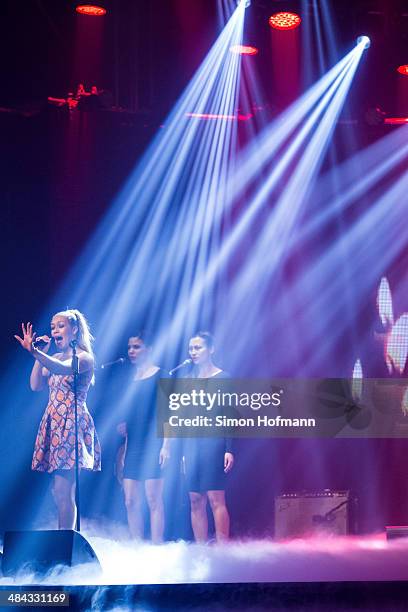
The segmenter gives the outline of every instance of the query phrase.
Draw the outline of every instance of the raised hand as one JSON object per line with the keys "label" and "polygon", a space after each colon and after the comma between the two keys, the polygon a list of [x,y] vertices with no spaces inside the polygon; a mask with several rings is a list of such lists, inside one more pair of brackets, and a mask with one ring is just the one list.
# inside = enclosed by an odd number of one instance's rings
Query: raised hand
{"label": "raised hand", "polygon": [[29,321],[26,325],[22,322],[22,337],[18,336],[19,335],[14,335],[15,338],[20,344],[23,348],[31,353],[33,350],[32,343],[36,336],[35,332],[33,332],[32,325]]}

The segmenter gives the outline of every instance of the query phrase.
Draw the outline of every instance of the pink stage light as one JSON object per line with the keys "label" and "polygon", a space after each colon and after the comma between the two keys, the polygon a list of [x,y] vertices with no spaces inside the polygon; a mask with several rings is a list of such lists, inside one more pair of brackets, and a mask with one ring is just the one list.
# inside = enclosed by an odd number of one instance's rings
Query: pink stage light
{"label": "pink stage light", "polygon": [[291,30],[295,29],[299,26],[301,22],[301,18],[298,14],[290,12],[279,12],[270,16],[269,20],[269,24],[272,28],[280,30]]}
{"label": "pink stage light", "polygon": [[230,47],[230,52],[235,54],[246,55],[257,55],[259,51],[259,49],[255,47],[246,45],[234,45]]}
{"label": "pink stage light", "polygon": [[102,16],[106,14],[106,9],[100,6],[94,5],[85,4],[83,5],[78,5],[76,8],[76,12],[77,12],[84,15],[93,16]]}
{"label": "pink stage light", "polygon": [[388,117],[390,118],[385,118],[384,122],[385,124],[394,125],[400,125],[408,123],[408,117]]}
{"label": "pink stage light", "polygon": [[408,64],[403,64],[405,65],[401,65],[397,68],[397,72],[398,72],[403,75],[408,76]]}

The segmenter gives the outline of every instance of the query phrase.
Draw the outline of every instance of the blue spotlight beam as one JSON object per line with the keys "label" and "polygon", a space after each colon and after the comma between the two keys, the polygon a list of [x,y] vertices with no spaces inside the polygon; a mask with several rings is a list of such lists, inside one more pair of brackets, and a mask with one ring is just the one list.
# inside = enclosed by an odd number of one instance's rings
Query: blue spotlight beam
{"label": "blue spotlight beam", "polygon": [[318,50],[318,57],[320,72],[323,73],[326,69],[326,65],[327,57],[324,52],[322,31],[324,31],[324,27],[322,27],[321,19],[320,14],[320,5],[316,2],[313,6],[312,10],[313,10],[314,23]]}
{"label": "blue spotlight beam", "polygon": [[[265,200],[270,190],[277,182],[279,178],[292,161],[314,126],[320,114],[324,109],[340,82],[344,79],[348,69],[352,66],[357,51],[354,50],[340,62],[338,67],[330,72],[330,76],[333,80],[320,103],[305,124],[285,155],[280,161],[278,166],[270,176],[268,186],[260,190],[233,232],[224,241],[219,253],[210,263],[204,274],[192,288],[190,292],[188,301],[175,318],[171,327],[171,333],[175,335],[188,311],[195,311],[204,292],[209,289],[228,259],[237,247],[241,238],[247,233],[249,224],[255,213]],[[312,89],[311,101],[313,105],[325,91],[321,83]],[[253,271],[249,271],[248,280],[240,285],[245,287],[252,279]],[[310,110],[310,106],[301,113],[301,117]],[[267,147],[266,138],[262,146]],[[329,79],[323,79],[326,86]],[[256,257],[250,260],[255,261]]]}
{"label": "blue spotlight beam", "polygon": [[334,345],[344,331],[349,322],[345,316],[344,300],[338,298],[342,293],[338,283],[337,271],[339,259],[344,249],[350,253],[353,264],[350,273],[350,280],[354,287],[358,289],[360,304],[365,301],[367,295],[377,283],[383,272],[407,246],[408,241],[400,229],[408,212],[408,207],[403,196],[408,188],[408,172],[405,172],[395,184],[363,215],[354,223],[350,230],[338,239],[311,267],[308,273],[308,288],[304,279],[299,279],[291,292],[292,299],[296,294],[301,296],[312,287],[315,299],[309,304],[306,315],[313,323],[311,331],[315,341],[316,351],[310,355],[310,360],[303,370],[303,374],[308,368],[312,370],[320,361],[328,343]]}
{"label": "blue spotlight beam", "polygon": [[[274,307],[279,314],[280,327],[291,326],[290,314],[285,318],[285,302],[304,304],[302,317],[309,322],[308,331],[311,338],[309,343],[317,348],[302,370],[302,374],[311,374],[320,361],[328,345],[333,346],[351,322],[347,312],[347,289],[354,288],[354,294],[360,293],[359,300],[355,299],[357,309],[383,272],[406,247],[407,241],[400,229],[402,221],[407,212],[407,206],[403,197],[404,190],[408,187],[408,173],[404,172],[396,183],[381,196],[364,214],[359,216],[349,230],[342,235],[323,251],[316,254],[315,259],[294,283],[285,296],[276,299]],[[371,147],[361,156],[364,162],[363,169],[372,165],[372,175],[380,178],[376,166],[381,155],[383,159],[381,174],[390,169],[389,161],[394,164],[401,164],[408,156],[408,148],[403,134],[396,133]],[[351,287],[344,286],[342,277],[338,273],[339,265],[344,257],[344,253],[348,253],[348,258],[351,263],[348,276]],[[351,183],[356,177],[350,170],[357,164],[354,159],[344,165],[343,173]],[[294,240],[288,247],[289,252],[293,246],[300,248],[299,241]],[[332,212],[339,212],[338,204],[331,204]],[[342,202],[344,213],[352,202]],[[361,189],[353,193],[353,199],[361,195]],[[401,152],[401,145],[405,140],[405,151]],[[363,186],[367,184],[366,177],[360,181]],[[370,183],[375,184],[371,176]],[[393,148],[395,155],[390,155]],[[319,235],[318,227],[315,234]]]}
{"label": "blue spotlight beam", "polygon": [[[296,138],[291,144],[285,154],[280,160],[273,171],[248,208],[232,233],[224,242],[220,252],[207,271],[205,276],[197,290],[192,292],[190,303],[190,308],[197,301],[204,290],[204,287],[209,285],[226,259],[230,256],[239,241],[245,234],[252,219],[263,203],[270,192],[291,162],[315,125],[315,123],[344,76],[355,52],[354,51],[339,63],[339,70],[332,71],[330,76],[335,77],[322,99],[312,114],[310,114],[310,106],[302,112],[309,113],[309,118],[300,130]],[[310,102],[314,103],[317,96],[322,94],[324,90],[321,86],[313,89]],[[245,286],[251,281],[253,271],[248,271],[248,279],[241,284]],[[266,139],[261,149],[266,146]],[[329,79],[324,79],[325,85]],[[257,257],[250,259],[255,261]]]}
{"label": "blue spotlight beam", "polygon": [[[286,254],[287,242],[295,228],[298,220],[301,208],[309,192],[317,171],[321,164],[336,120],[343,105],[361,55],[361,49],[359,48],[349,66],[341,76],[341,80],[336,89],[335,93],[328,91],[325,112],[304,152],[302,157],[288,184],[278,202],[270,220],[266,225],[259,240],[234,287],[231,296],[231,304],[242,304],[242,300],[251,292],[251,316],[248,321],[250,327],[253,320],[258,317],[258,308],[254,307],[254,292],[260,304],[265,302],[265,293],[269,288],[268,280],[278,269]],[[235,316],[240,317],[240,308]],[[235,319],[230,313],[230,322]]]}
{"label": "blue spotlight beam", "polygon": [[[101,274],[106,268],[105,262],[114,250],[124,260],[133,237],[124,238],[124,227],[138,227],[141,223],[147,225],[153,216],[152,195],[160,196],[160,184],[166,184],[166,178],[169,174],[168,169],[169,151],[173,153],[173,159],[179,161],[178,169],[182,165],[181,156],[184,160],[197,133],[200,124],[189,121],[184,115],[190,111],[203,112],[214,88],[214,82],[227,56],[229,60],[229,47],[242,39],[243,8],[237,8],[223,31],[175,109],[166,122],[166,127],[154,140],[141,161],[136,172],[123,191],[117,205],[113,207],[90,243],[83,257],[75,268],[67,284],[73,285],[80,269],[82,280],[72,297],[73,301],[80,302],[85,297],[89,287]],[[152,182],[154,176],[162,176],[162,182],[157,180]],[[116,280],[105,277],[105,283]],[[175,176],[175,167],[172,174]]]}
{"label": "blue spotlight beam", "polygon": [[333,18],[330,4],[330,0],[320,0],[320,8],[322,15],[322,30],[326,33],[328,50],[329,52],[329,61],[333,61],[338,54],[338,44],[336,30],[334,26],[334,22]]}
{"label": "blue spotlight beam", "polygon": [[[330,194],[328,180],[319,182],[315,189],[316,197],[316,213],[309,222],[305,224],[291,243],[292,247],[307,240],[323,226],[338,216],[339,212],[344,212],[354,204],[358,199],[363,197],[386,177],[400,164],[408,158],[408,142],[403,134],[394,133],[388,137],[388,142],[381,141],[370,147],[368,151],[356,155],[345,165],[343,172],[347,178],[347,182],[341,182],[336,193]],[[319,193],[325,193],[324,199],[319,201]],[[382,153],[381,158],[375,153]],[[408,133],[408,128],[402,128]]]}
{"label": "blue spotlight beam", "polygon": [[[164,179],[155,171],[150,178],[151,183],[161,185],[151,204],[153,211],[144,225],[144,234],[128,255],[128,262],[117,284],[118,289],[111,298],[111,307],[107,308],[103,323],[108,321],[113,312],[124,316],[133,295],[141,293],[138,289],[143,282],[139,271],[150,267],[159,272],[159,282],[160,288],[167,284],[166,290],[180,271],[180,262],[184,263],[184,269],[187,273],[184,282],[193,269],[193,262],[201,250],[201,260],[207,259],[204,239],[212,227],[211,218],[211,205],[206,213],[205,201],[214,201],[216,192],[222,196],[225,188],[229,164],[230,144],[236,125],[220,120],[203,124],[186,118],[184,106],[177,114],[178,123],[183,122],[188,135],[184,142],[166,153],[166,169]],[[242,39],[242,14],[241,20],[235,19],[234,28],[230,28],[229,38],[223,40],[222,58],[219,62],[218,72],[206,75],[212,86],[207,86],[209,93],[205,103],[200,98],[199,105],[192,110],[203,111],[209,102],[218,114],[230,113],[235,107],[239,83],[238,79],[240,57],[229,53],[229,47]],[[166,247],[167,257],[163,259],[163,252],[158,252],[164,220],[171,212],[172,201],[177,197],[179,211],[176,216],[176,222],[170,243]],[[186,221],[191,226],[194,222],[201,229],[201,241],[192,249],[185,240],[180,240],[181,232],[187,231]],[[157,285],[152,284],[142,292],[142,302],[150,305],[151,313],[158,309],[155,304],[163,304],[163,299],[154,297],[160,294]],[[108,347],[113,339],[115,331],[104,335],[104,343]],[[244,9],[240,8],[234,14],[239,16]],[[180,131],[180,125],[174,125],[174,129]],[[167,296],[169,304],[175,301]],[[190,177],[184,181],[186,172]]]}
{"label": "blue spotlight beam", "polygon": [[[288,361],[282,356],[282,371],[293,371],[297,346],[290,339],[294,323],[289,305],[303,305],[302,319],[309,321],[307,328],[311,337],[310,344],[318,348],[297,374],[316,375],[318,365],[322,363],[324,351],[333,347],[354,317],[356,312],[347,312],[347,292],[353,290],[356,310],[378,279],[382,272],[406,246],[406,239],[399,229],[406,210],[402,194],[407,186],[406,174],[396,187],[383,196],[375,206],[376,215],[371,207],[363,216],[359,216],[355,227],[334,242],[323,254],[319,251],[309,267],[302,270],[294,285],[277,294],[273,301],[274,317],[267,312],[257,290],[257,281],[259,270],[254,271],[254,284],[251,289],[251,299],[240,302],[247,326],[268,329],[272,334],[286,328]],[[348,161],[339,169],[338,188],[341,195],[333,202],[329,191],[330,177],[321,180],[316,187],[316,194],[323,193],[322,201],[316,205],[318,212],[306,226],[298,228],[286,245],[285,256],[302,247],[302,243],[313,239],[314,234],[318,240],[324,224],[335,218],[358,200],[380,181],[408,158],[407,128],[402,128]],[[339,267],[344,259],[346,253],[352,266],[347,270],[350,286],[344,285],[344,277],[339,275]],[[247,315],[255,309],[257,313],[256,322]],[[236,324],[239,315],[234,319],[230,309],[228,320]],[[234,304],[236,298],[229,295],[228,304]],[[279,327],[274,328],[273,323],[275,316],[279,323]],[[358,285],[361,285],[360,296],[356,297]],[[355,267],[356,251],[360,260]],[[366,249],[367,259],[362,259]],[[276,245],[271,238],[272,248]],[[239,345],[235,351],[240,354]],[[366,271],[364,265],[370,268]]]}
{"label": "blue spotlight beam", "polygon": [[[301,114],[297,113],[297,109],[301,107],[301,103],[294,105],[293,112],[288,112],[285,116],[279,123],[276,130],[272,129],[267,132],[271,137],[263,139],[263,146],[259,152],[257,147],[255,153],[257,154],[256,163],[252,160],[251,174],[249,175],[244,165],[239,166],[234,178],[231,182],[233,189],[230,188],[228,201],[224,207],[218,207],[217,218],[221,215],[225,208],[228,208],[228,203],[233,201],[239,191],[249,180],[254,178],[259,170],[259,165],[270,159],[273,152],[277,150],[282,143],[288,136],[289,129],[288,131],[288,122],[283,119],[291,118],[290,127],[295,129],[296,123],[310,111],[310,107],[314,101],[318,99],[325,90],[328,80],[335,77],[342,68],[349,61],[350,57],[348,56],[333,69],[321,83],[314,87],[307,98],[308,105],[303,105]],[[243,175],[246,179],[242,179]]]}
{"label": "blue spotlight beam", "polygon": [[259,172],[270,162],[273,156],[290,136],[309,115],[314,106],[348,65],[354,53],[354,49],[335,65],[335,66],[284,112],[259,136],[254,143],[249,145],[238,161],[236,177],[235,176],[233,197],[237,198],[248,185],[259,176]]}
{"label": "blue spotlight beam", "polygon": [[[220,82],[221,74],[237,75],[239,66],[240,58],[229,53],[229,47],[233,44],[239,43],[242,39],[243,7],[237,9],[176,109],[169,118],[167,131],[153,143],[145,157],[145,164],[128,187],[125,194],[127,202],[123,203],[117,219],[112,218],[119,212],[115,209],[110,215],[88,250],[89,258],[97,243],[99,247],[99,255],[95,262],[91,261],[84,281],[74,296],[74,301],[82,301],[90,284],[98,284],[97,274],[102,267],[104,259],[114,251],[122,261],[130,261],[123,269],[122,281],[119,281],[119,292],[126,284],[126,277],[132,273],[133,254],[139,249],[139,267],[149,263],[149,259],[160,239],[163,219],[179,186],[182,175],[189,172],[188,165],[189,158],[202,124],[188,119],[185,115],[187,111],[204,111],[210,102],[218,106],[217,112],[229,111],[234,107],[235,91],[223,101],[217,92],[225,88],[225,83]],[[128,254],[133,235],[126,228],[136,228],[141,226],[141,239]],[[115,278],[106,278],[106,274],[99,282],[98,293],[103,292],[103,285],[109,285]],[[213,135],[218,126],[206,124],[205,132]],[[144,247],[141,257],[140,250],[141,241]],[[113,221],[113,227],[107,227]],[[199,139],[206,143],[206,138]],[[133,205],[137,200],[137,208]],[[190,169],[194,172],[194,165]]]}

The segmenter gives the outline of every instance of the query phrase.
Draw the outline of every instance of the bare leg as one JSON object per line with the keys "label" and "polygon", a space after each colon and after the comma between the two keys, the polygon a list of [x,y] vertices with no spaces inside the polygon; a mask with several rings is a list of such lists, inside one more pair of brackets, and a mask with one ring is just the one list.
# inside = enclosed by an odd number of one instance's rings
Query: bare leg
{"label": "bare leg", "polygon": [[157,544],[163,542],[164,524],[164,510],[162,492],[163,494],[163,479],[150,479],[145,481],[145,489],[147,502],[149,507],[150,515],[151,538],[153,543]]}
{"label": "bare leg", "polygon": [[225,491],[221,490],[215,491],[208,491],[208,496],[211,508],[213,513],[216,533],[216,539],[218,542],[228,540],[229,536],[230,521],[225,499]]}
{"label": "bare leg", "polygon": [[207,505],[207,494],[205,493],[189,492],[191,507],[191,519],[193,531],[196,542],[206,542],[208,535],[208,523],[206,507]]}
{"label": "bare leg", "polygon": [[76,517],[75,492],[75,483],[71,469],[70,471],[67,471],[67,475],[55,474],[54,477],[52,492],[58,511],[58,525],[59,529],[72,529],[75,527]]}
{"label": "bare leg", "polygon": [[142,499],[142,482],[131,479],[125,478],[123,480],[123,486],[125,498],[125,502],[127,513],[128,524],[131,537],[137,539],[142,539],[143,535]]}

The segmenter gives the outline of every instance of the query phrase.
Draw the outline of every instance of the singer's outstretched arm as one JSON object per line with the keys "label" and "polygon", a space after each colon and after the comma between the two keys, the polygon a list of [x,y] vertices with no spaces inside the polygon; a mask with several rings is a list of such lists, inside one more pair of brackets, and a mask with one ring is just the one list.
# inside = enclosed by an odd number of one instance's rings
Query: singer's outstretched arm
{"label": "singer's outstretched arm", "polygon": [[[62,361],[56,356],[50,357],[46,352],[35,347],[33,344],[36,335],[33,331],[31,322],[26,325],[22,324],[22,338],[17,335],[14,336],[23,348],[29,352],[40,365],[37,369],[35,363],[30,378],[30,385],[33,390],[41,390],[40,381],[39,376],[47,375],[42,369],[42,367],[46,368],[50,373],[64,375],[68,375],[72,373],[72,359]],[[93,368],[94,362],[93,357],[85,351],[79,350],[78,353],[79,373],[85,372]],[[47,340],[46,351],[49,347],[50,339]]]}
{"label": "singer's outstretched arm", "polygon": [[[54,374],[67,375],[72,374],[72,360],[62,361],[56,356],[51,357],[42,351],[36,348],[33,348],[32,353],[35,359],[50,372]],[[93,357],[86,352],[79,350],[77,354],[78,356],[78,370],[80,374],[93,368],[94,362]]]}

